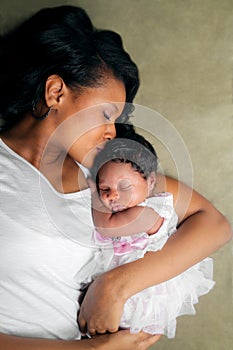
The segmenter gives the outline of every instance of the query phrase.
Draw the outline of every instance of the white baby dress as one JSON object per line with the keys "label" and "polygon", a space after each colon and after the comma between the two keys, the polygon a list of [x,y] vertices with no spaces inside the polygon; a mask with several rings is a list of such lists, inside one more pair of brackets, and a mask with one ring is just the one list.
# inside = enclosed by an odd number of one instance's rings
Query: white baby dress
{"label": "white baby dress", "polygon": [[[212,278],[213,270],[213,262],[211,258],[207,258],[181,274],[167,281],[143,290],[130,298],[126,301],[120,324],[120,328],[130,328],[131,333],[136,333],[141,330],[153,334],[164,334],[169,338],[175,337],[176,323],[176,318],[181,315],[195,314],[195,310],[194,306],[198,301],[198,297],[207,293],[212,289],[215,283]],[[94,242],[97,247],[94,260],[83,270],[83,276],[88,276],[84,283],[89,283],[98,275],[115,267],[126,263],[131,262],[143,257],[147,251],[156,251],[162,248],[171,234],[175,233],[177,222],[177,216],[174,210],[173,203],[173,196],[169,193],[162,193],[148,199],[140,205],[152,207],[164,220],[163,224],[159,230],[153,235],[142,233],[131,236],[123,237],[117,237],[117,232],[115,238],[105,238],[94,230],[93,237]]]}

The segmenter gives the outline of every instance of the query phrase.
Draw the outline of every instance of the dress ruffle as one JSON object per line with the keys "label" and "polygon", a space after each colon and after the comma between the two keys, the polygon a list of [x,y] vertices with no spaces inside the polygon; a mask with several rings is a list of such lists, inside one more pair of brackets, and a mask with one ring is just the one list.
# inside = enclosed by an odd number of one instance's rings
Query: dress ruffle
{"label": "dress ruffle", "polygon": [[[141,330],[153,334],[164,334],[169,338],[175,337],[176,323],[176,318],[182,315],[195,314],[195,310],[194,305],[198,302],[198,298],[202,295],[207,294],[213,287],[215,283],[213,280],[213,262],[211,258],[206,259],[190,268],[181,274],[167,281],[144,290],[136,294],[126,301],[120,325],[121,328],[130,328],[131,333],[136,333]],[[178,219],[173,206],[173,198],[171,194],[167,193],[163,193],[153,197],[149,198],[140,205],[152,207],[160,216],[164,218],[164,222],[159,231],[152,235],[141,233],[135,235],[124,237],[106,238],[102,236],[95,230],[93,234],[93,239],[97,248],[94,259],[83,269],[82,274],[84,283],[90,283],[95,277],[120,265],[143,258],[147,251],[158,251],[163,247],[170,235],[175,233]]]}
{"label": "dress ruffle", "polygon": [[153,334],[165,334],[168,338],[172,338],[175,336],[176,326],[176,317],[183,315],[192,315],[196,314],[194,306],[198,302],[198,298],[203,295],[208,293],[212,289],[214,285],[212,278],[213,262],[211,258],[206,258],[206,259],[172,279],[165,282],[146,289],[128,299],[124,307],[123,315],[120,324],[122,328],[130,328],[131,333],[136,333],[141,330]]}

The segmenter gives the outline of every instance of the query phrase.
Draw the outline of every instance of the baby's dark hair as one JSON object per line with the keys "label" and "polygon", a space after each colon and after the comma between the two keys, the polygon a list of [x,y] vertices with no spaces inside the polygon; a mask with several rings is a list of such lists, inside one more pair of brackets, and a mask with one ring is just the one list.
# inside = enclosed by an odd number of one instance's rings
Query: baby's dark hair
{"label": "baby's dark hair", "polygon": [[135,171],[139,172],[144,178],[148,178],[152,173],[157,171],[158,158],[156,152],[150,142],[141,135],[135,132],[133,132],[126,137],[128,138],[118,138],[108,141],[103,149],[95,158],[93,166],[91,170],[91,176],[92,180],[96,183],[98,192],[98,184],[99,180],[98,175],[100,168],[106,163],[110,161],[114,162],[125,163],[129,163]]}
{"label": "baby's dark hair", "polygon": [[[94,28],[89,17],[83,9],[75,6],[60,6],[42,9],[17,27],[0,37],[0,127],[2,123],[2,130],[8,130],[23,118],[24,114],[32,109],[32,104],[37,105],[39,101],[44,101],[45,84],[48,77],[54,74],[61,76],[67,86],[72,90],[79,91],[86,87],[97,87],[104,83],[105,79],[111,75],[124,83],[126,90],[126,101],[130,105],[139,87],[139,77],[137,67],[123,47],[121,36],[111,30],[99,30]],[[128,111],[121,115],[123,123],[128,121]]]}

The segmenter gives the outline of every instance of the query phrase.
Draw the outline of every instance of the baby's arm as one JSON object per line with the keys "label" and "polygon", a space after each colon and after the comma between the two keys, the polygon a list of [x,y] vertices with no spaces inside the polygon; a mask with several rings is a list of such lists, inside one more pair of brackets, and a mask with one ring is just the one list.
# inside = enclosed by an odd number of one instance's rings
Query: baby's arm
{"label": "baby's arm", "polygon": [[113,213],[107,210],[103,205],[99,204],[98,207],[93,208],[93,218],[96,229],[104,236],[109,237],[123,236],[127,236],[135,234],[142,232],[147,232],[148,234],[152,234],[158,231],[163,222],[163,218],[156,212],[151,208],[147,207],[139,206],[132,207],[119,212]]}

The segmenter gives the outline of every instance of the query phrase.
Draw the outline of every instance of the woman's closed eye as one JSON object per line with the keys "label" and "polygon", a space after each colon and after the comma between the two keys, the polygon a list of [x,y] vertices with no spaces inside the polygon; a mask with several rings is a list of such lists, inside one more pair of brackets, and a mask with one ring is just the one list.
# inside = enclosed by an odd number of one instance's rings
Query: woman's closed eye
{"label": "woman's closed eye", "polygon": [[111,115],[104,111],[103,114],[104,116],[107,121],[111,121]]}

